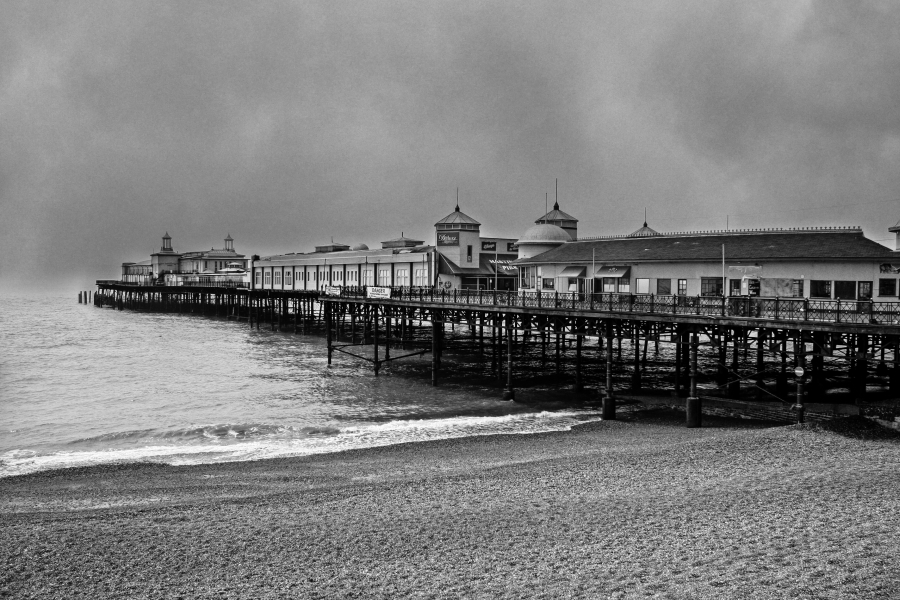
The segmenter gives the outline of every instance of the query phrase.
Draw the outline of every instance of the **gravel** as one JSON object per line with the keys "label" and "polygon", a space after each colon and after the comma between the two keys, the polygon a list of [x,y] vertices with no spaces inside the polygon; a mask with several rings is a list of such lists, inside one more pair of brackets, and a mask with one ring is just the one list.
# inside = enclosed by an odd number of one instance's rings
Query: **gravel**
{"label": "gravel", "polygon": [[900,596],[900,443],[895,436],[856,435],[851,431],[832,432],[823,427],[774,426],[737,420],[705,418],[703,429],[684,429],[683,414],[661,409],[625,413],[620,421],[590,423],[565,433],[491,436],[411,444],[301,458],[182,467],[136,464],[60,470],[0,479],[0,596],[20,598],[722,598],[888,598]]}

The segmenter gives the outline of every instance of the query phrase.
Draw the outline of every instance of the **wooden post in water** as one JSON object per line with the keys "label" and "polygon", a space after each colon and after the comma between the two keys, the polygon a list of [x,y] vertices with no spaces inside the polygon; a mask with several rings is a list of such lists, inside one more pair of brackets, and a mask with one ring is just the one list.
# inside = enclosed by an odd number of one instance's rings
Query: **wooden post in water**
{"label": "wooden post in water", "polygon": [[701,401],[697,394],[697,359],[699,343],[698,334],[694,332],[691,333],[690,354],[690,390],[689,395],[686,401],[686,426],[690,428],[702,427],[702,408]]}
{"label": "wooden post in water", "polygon": [[506,333],[507,359],[507,376],[506,389],[503,395],[503,399],[513,401],[515,398],[513,379],[513,334],[512,317],[511,313],[507,313],[505,325]]}
{"label": "wooden post in water", "polygon": [[756,396],[756,400],[762,400],[765,394],[764,385],[764,380],[765,362],[764,351],[766,340],[766,331],[763,327],[757,330],[756,377],[755,378]]}
{"label": "wooden post in water", "polygon": [[798,332],[798,342],[795,342],[794,346],[796,358],[796,367],[795,371],[796,381],[796,402],[793,408],[797,411],[797,424],[803,424],[805,420],[804,387],[804,376],[805,378],[804,365],[805,343],[802,342],[802,332]]}
{"label": "wooden post in water", "polygon": [[390,349],[392,330],[392,309],[388,306],[384,306],[385,326],[385,361],[390,360]]}
{"label": "wooden post in water", "polygon": [[440,339],[438,333],[438,327],[439,311],[433,308],[431,318],[432,316],[432,385],[436,386],[438,381],[440,362],[439,354],[440,350]]}
{"label": "wooden post in water", "polygon": [[740,381],[739,368],[740,350],[738,342],[741,338],[739,330],[735,329],[733,333],[732,342],[732,359],[730,371],[728,374],[728,398],[737,399],[740,397]]}
{"label": "wooden post in water", "polygon": [[601,416],[603,420],[613,420],[616,418],[615,409],[615,400],[613,390],[613,325],[612,321],[607,321],[606,326],[607,349],[606,362],[606,388],[602,403]]}
{"label": "wooden post in water", "polygon": [[637,392],[641,391],[641,376],[640,353],[640,330],[637,322],[633,322],[633,335],[632,339],[633,355],[632,391]]}
{"label": "wooden post in water", "polygon": [[575,319],[576,350],[575,363],[575,392],[583,392],[582,361],[582,351],[584,327],[583,319]]}
{"label": "wooden post in water", "polygon": [[333,346],[332,327],[332,302],[326,302],[325,312],[326,328],[327,359],[327,363],[329,367],[332,365]]}
{"label": "wooden post in water", "polygon": [[380,367],[378,345],[379,347],[379,329],[378,325],[379,311],[379,304],[373,304],[372,307],[373,341],[374,357],[374,372],[376,377],[378,376]]}

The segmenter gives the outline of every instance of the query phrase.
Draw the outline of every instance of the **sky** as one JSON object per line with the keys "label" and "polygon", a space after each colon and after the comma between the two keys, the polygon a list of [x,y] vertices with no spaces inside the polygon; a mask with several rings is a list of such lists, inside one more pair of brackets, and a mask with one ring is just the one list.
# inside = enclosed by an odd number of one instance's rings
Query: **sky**
{"label": "sky", "polygon": [[580,236],[626,234],[642,226],[645,208],[650,226],[662,232],[735,228],[859,225],[869,237],[894,248],[890,226],[900,221],[900,3],[893,1],[567,1],[231,1],[157,0],[152,2],[5,0],[0,5],[0,253],[0,291],[64,292],[90,288],[95,279],[117,278],[122,262],[146,260],[168,231],[177,252],[221,247],[227,233],[246,255],[309,251],[329,241],[377,246],[400,235],[433,241],[434,223],[453,210],[458,192],[460,209],[482,223],[482,235],[516,238],[544,213],[546,198],[579,219]]}

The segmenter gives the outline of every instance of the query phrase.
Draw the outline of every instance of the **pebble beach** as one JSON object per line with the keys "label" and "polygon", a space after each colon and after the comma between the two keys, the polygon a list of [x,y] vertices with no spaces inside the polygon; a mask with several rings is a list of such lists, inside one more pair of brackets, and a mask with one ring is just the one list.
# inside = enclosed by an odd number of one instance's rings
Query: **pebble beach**
{"label": "pebble beach", "polygon": [[635,411],[616,421],[587,423],[570,431],[528,435],[497,435],[406,444],[306,457],[177,467],[152,464],[111,465],[50,471],[0,479],[0,598],[897,598],[900,594],[900,442],[890,431],[836,432],[822,427],[786,426],[707,417],[703,429],[685,429],[681,412],[657,409]]}

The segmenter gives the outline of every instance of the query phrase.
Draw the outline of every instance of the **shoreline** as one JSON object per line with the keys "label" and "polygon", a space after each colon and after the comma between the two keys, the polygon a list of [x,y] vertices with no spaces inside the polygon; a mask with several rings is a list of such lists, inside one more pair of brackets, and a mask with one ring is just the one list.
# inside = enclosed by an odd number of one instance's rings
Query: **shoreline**
{"label": "shoreline", "polygon": [[0,479],[0,560],[8,573],[0,577],[0,595],[31,597],[85,596],[102,598],[161,597],[603,597],[783,597],[792,593],[814,597],[886,598],[900,587],[897,510],[900,506],[900,442],[895,438],[864,440],[821,430],[710,417],[703,429],[684,429],[681,413],[655,408],[617,420],[586,423],[565,431],[520,435],[496,434],[356,449],[330,454],[184,466],[137,463],[62,469]]}

